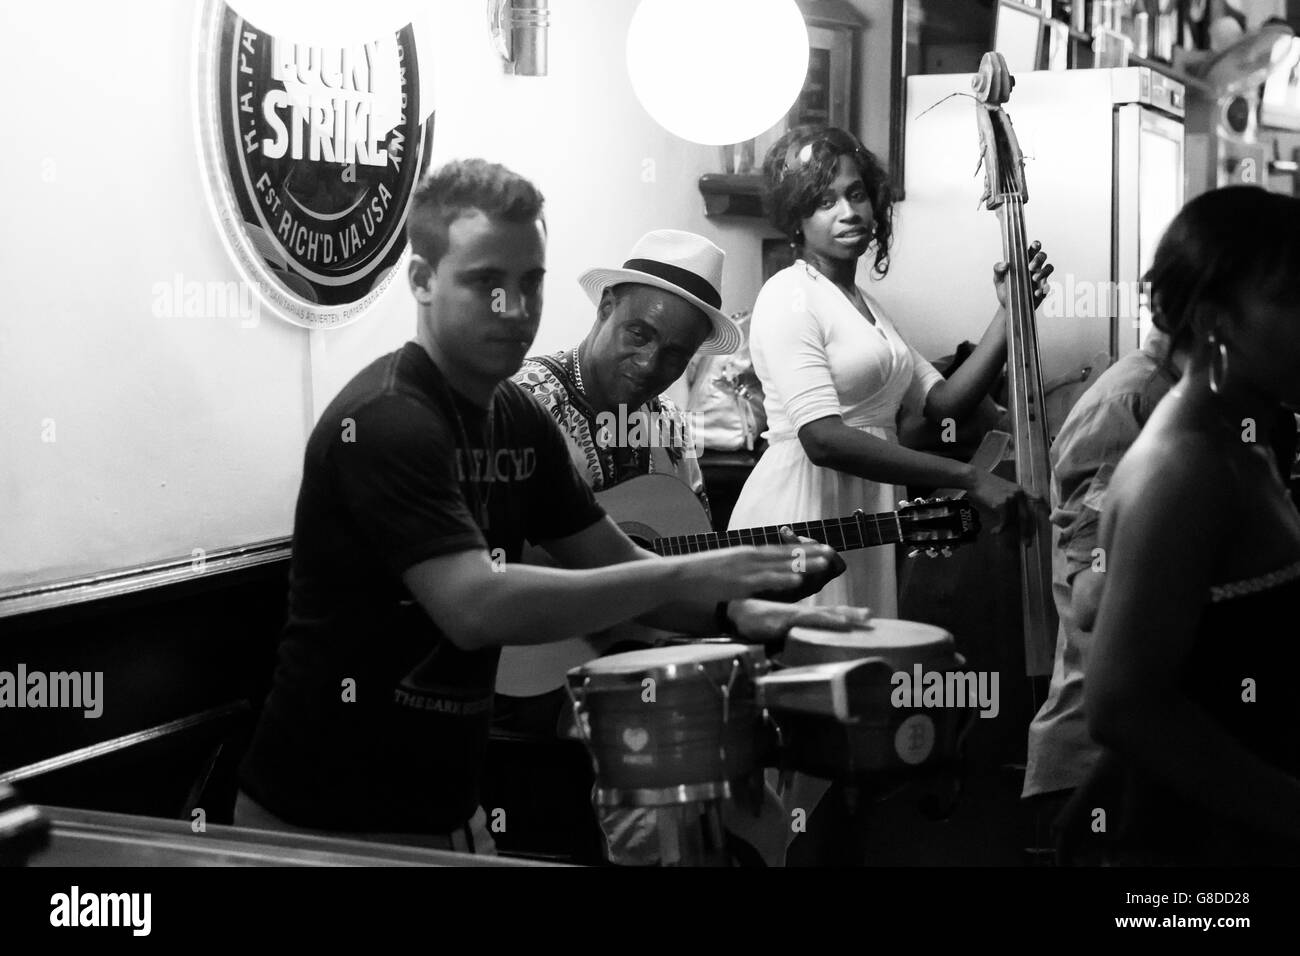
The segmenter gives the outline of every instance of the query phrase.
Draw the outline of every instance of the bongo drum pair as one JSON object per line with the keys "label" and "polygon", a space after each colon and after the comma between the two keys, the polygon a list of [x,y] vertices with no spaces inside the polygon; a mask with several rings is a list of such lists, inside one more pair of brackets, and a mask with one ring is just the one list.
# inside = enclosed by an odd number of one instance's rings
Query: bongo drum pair
{"label": "bongo drum pair", "polygon": [[709,642],[662,647],[605,657],[569,671],[568,680],[578,726],[592,756],[596,777],[596,802],[603,806],[664,806],[727,798],[766,764],[829,778],[916,771],[952,762],[962,730],[969,722],[971,708],[895,706],[895,673],[949,673],[965,663],[955,651],[952,635],[939,628],[908,621],[877,619],[871,627],[842,632],[803,628],[792,629],[774,674],[760,646]]}

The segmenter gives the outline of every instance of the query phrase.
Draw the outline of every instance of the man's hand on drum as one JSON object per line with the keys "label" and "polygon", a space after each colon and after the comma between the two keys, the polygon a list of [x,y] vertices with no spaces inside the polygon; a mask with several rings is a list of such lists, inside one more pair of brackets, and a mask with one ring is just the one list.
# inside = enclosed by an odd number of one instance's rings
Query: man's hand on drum
{"label": "man's hand on drum", "polygon": [[[814,572],[810,569],[804,576],[799,586],[783,591],[769,591],[754,596],[764,600],[788,603],[793,603],[817,593],[828,583],[846,571],[846,564],[839,554],[832,549],[827,548],[830,552],[828,566],[823,570]],[[789,525],[779,528],[782,542],[794,548],[800,548],[806,551],[809,546],[824,547],[812,539],[796,535]]]}
{"label": "man's hand on drum", "polygon": [[785,592],[802,587],[805,576],[826,574],[837,554],[825,545],[800,543],[795,545],[762,545],[757,548],[731,548],[671,558],[684,564],[684,577],[682,581],[693,593],[712,601],[727,601],[764,592]]}
{"label": "man's hand on drum", "polygon": [[[723,549],[675,559],[687,564],[687,580],[692,591],[713,600],[730,600],[758,594],[814,593],[833,577],[844,571],[844,563],[832,548],[808,539],[800,539],[791,534],[787,544]],[[815,583],[811,590],[804,589]]]}
{"label": "man's hand on drum", "polygon": [[755,599],[732,602],[729,607],[729,616],[743,640],[751,643],[774,644],[782,642],[794,626],[844,631],[870,626],[872,614],[870,608],[849,606],[806,607]]}

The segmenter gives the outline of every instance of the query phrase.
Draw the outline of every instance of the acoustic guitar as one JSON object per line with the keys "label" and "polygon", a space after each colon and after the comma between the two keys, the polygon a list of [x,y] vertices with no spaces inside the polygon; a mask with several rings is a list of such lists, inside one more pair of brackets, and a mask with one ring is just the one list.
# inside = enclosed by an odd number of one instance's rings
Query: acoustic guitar
{"label": "acoustic guitar", "polygon": [[[671,475],[647,475],[627,481],[596,495],[597,501],[626,534],[641,547],[663,556],[692,554],[726,547],[782,543],[778,525],[715,533],[700,502],[687,485]],[[932,557],[951,553],[950,548],[975,540],[981,527],[978,511],[968,500],[918,499],[896,511],[867,515],[860,511],[845,517],[805,522],[786,522],[796,535],[821,542],[840,552],[900,543],[913,545],[913,554],[924,553]],[[636,624],[625,624],[597,634],[541,645],[503,647],[495,686],[497,693],[518,697],[538,696],[564,686],[567,671],[598,657],[603,649],[628,640],[646,644],[674,635]],[[541,549],[525,549],[524,561],[535,564],[552,564]]]}

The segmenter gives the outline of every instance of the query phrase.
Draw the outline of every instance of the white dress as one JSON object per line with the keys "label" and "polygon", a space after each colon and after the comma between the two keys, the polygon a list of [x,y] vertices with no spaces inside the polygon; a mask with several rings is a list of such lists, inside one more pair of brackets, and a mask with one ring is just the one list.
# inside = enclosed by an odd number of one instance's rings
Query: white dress
{"label": "white dress", "polygon": [[[897,443],[896,418],[901,405],[920,411],[930,389],[944,378],[902,339],[880,306],[859,287],[876,321],[873,326],[835,284],[800,259],[772,277],[762,288],[753,311],[750,344],[754,368],[764,387],[769,446],[746,482],[730,518],[730,529],[848,516],[859,508],[868,514],[895,510],[906,489],[813,465],[796,436],[800,428],[813,421],[830,416],[881,439]],[[843,604],[869,606],[876,617],[897,617],[897,596],[893,545],[844,552],[847,571],[803,603],[814,605]]]}

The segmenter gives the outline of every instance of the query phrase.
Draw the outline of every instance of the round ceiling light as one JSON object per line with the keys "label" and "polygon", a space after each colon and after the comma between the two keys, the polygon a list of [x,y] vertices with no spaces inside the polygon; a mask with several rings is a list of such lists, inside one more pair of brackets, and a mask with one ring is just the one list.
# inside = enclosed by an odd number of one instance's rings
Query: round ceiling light
{"label": "round ceiling light", "polygon": [[722,145],[745,141],[774,126],[792,106],[806,78],[810,41],[801,12],[793,0],[642,0],[634,15],[628,32],[627,53],[628,71],[634,91],[647,112],[668,131],[684,139],[701,144]]}

